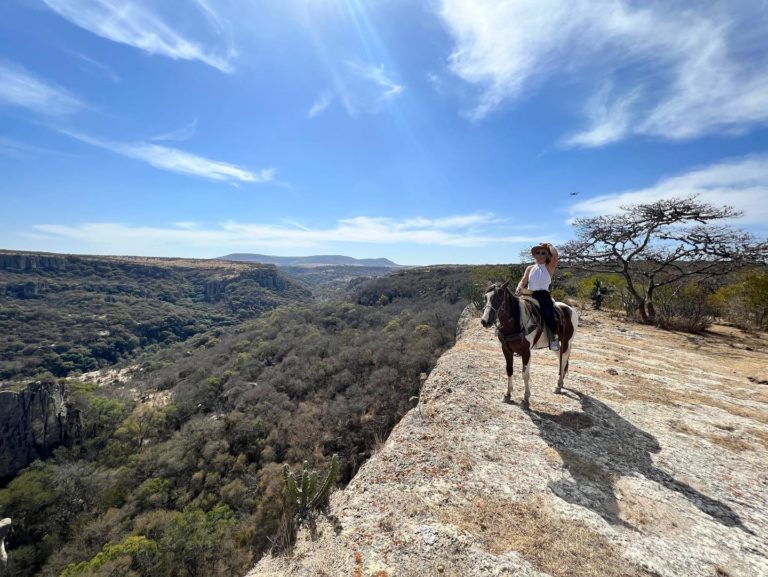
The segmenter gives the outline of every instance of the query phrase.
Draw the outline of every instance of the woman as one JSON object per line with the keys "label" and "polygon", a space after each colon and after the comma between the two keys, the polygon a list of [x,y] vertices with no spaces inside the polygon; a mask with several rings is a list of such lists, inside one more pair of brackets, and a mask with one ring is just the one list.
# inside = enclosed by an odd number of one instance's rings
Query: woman
{"label": "woman", "polygon": [[558,253],[556,248],[550,243],[545,242],[533,247],[531,251],[536,262],[526,268],[525,272],[517,287],[515,294],[519,296],[525,287],[532,291],[532,296],[538,301],[543,320],[552,336],[549,347],[551,351],[559,351],[559,345],[557,340],[554,302],[549,291],[551,281],[558,263]]}

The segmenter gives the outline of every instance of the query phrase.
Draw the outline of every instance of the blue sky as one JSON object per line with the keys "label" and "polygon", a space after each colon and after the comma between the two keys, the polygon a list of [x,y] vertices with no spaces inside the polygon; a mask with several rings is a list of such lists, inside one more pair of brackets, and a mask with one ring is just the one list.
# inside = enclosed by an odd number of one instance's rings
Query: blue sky
{"label": "blue sky", "polygon": [[624,0],[373,0],[189,1],[51,0],[7,0],[0,5],[0,248],[100,254],[212,257],[232,252],[257,252],[284,255],[338,253],[359,257],[387,257],[404,264],[511,262],[525,246],[541,241],[563,242],[572,236],[570,218],[613,212],[623,204],[694,192],[717,204],[729,203],[746,212],[738,225],[763,236],[768,230],[768,3],[753,0],[636,2]]}

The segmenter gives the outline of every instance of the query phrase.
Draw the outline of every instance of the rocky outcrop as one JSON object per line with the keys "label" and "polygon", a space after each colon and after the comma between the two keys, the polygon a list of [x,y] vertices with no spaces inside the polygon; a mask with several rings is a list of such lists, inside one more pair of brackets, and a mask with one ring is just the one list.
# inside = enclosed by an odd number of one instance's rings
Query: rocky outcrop
{"label": "rocky outcrop", "polygon": [[19,271],[29,272],[39,270],[65,270],[68,256],[42,253],[31,253],[4,251],[0,251],[0,270]]}
{"label": "rocky outcrop", "polygon": [[267,265],[259,268],[254,268],[241,273],[224,278],[211,280],[206,281],[204,285],[204,297],[206,302],[217,302],[224,298],[227,292],[228,287],[235,285],[239,288],[245,283],[252,283],[260,287],[280,292],[284,291],[288,286],[285,277],[281,276],[275,266]]}
{"label": "rocky outcrop", "polygon": [[44,383],[38,382],[30,384],[18,391],[4,390],[0,389],[0,480],[12,476],[38,458],[46,456],[57,446],[75,441],[79,436],[79,416],[68,409],[65,394],[65,385],[60,383]]}
{"label": "rocky outcrop", "polygon": [[320,517],[314,530],[301,529],[295,547],[286,555],[263,558],[247,577],[384,576],[503,576],[604,577],[619,576],[752,577],[768,574],[768,389],[757,380],[766,368],[766,337],[751,340],[723,327],[713,336],[691,337],[618,322],[600,313],[585,312],[575,344],[565,394],[555,396],[556,356],[548,351],[535,352],[531,369],[531,408],[520,406],[522,384],[518,374],[512,404],[501,402],[506,388],[503,359],[497,339],[468,314],[463,317],[456,346],[443,355],[423,387],[420,404],[403,418],[380,451],[373,456],[345,489],[332,494],[328,514]]}

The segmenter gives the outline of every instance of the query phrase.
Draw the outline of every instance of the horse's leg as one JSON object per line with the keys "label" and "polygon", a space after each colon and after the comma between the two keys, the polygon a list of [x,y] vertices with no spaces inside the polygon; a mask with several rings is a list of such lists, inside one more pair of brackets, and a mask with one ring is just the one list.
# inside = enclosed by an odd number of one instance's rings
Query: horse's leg
{"label": "horse's leg", "polygon": [[530,388],[529,384],[530,376],[530,344],[525,340],[523,343],[524,347],[521,353],[523,365],[523,377],[525,389],[524,394],[524,402],[527,406],[529,402],[530,394]]}
{"label": "horse's leg", "polygon": [[570,347],[567,347],[561,344],[561,348],[559,354],[559,377],[557,385],[554,392],[557,394],[561,394],[564,381],[568,371],[569,365]]}
{"label": "horse's leg", "polygon": [[513,388],[513,366],[514,354],[505,343],[502,347],[506,362],[507,386],[507,392],[504,398],[505,403],[511,401],[511,396]]}

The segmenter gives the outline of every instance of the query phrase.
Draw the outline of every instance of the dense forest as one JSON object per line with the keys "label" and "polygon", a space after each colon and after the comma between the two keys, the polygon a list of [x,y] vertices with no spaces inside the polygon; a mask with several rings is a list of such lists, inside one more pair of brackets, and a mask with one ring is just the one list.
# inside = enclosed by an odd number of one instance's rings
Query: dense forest
{"label": "dense forest", "polygon": [[308,302],[312,297],[304,285],[286,276],[270,265],[179,259],[95,257],[0,251],[0,381],[38,376],[47,372],[59,378],[75,371],[86,372],[116,363],[150,347],[156,348],[183,340],[217,326],[231,325],[289,302]]}
{"label": "dense forest", "polygon": [[70,379],[67,383],[71,408],[82,416],[83,442],[58,448],[50,459],[34,463],[0,490],[0,512],[14,519],[9,569],[18,576],[207,576],[244,574],[248,566],[271,545],[280,531],[284,513],[282,463],[297,468],[304,459],[323,474],[333,453],[341,457],[340,483],[347,482],[405,412],[439,355],[453,342],[457,318],[466,301],[471,274],[469,267],[435,267],[397,272],[387,277],[351,283],[347,299],[331,302],[293,302],[235,326],[215,328],[181,342],[132,358],[133,380],[124,387],[110,388]]}

